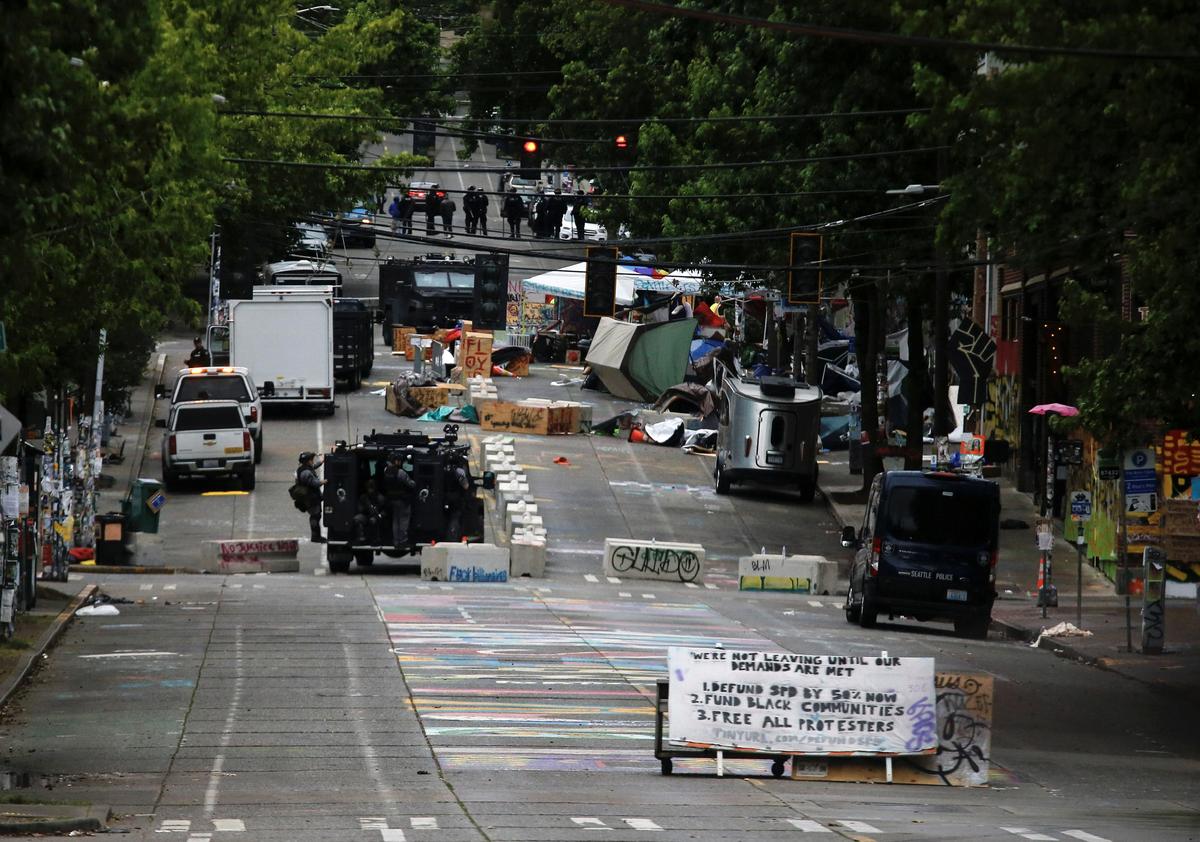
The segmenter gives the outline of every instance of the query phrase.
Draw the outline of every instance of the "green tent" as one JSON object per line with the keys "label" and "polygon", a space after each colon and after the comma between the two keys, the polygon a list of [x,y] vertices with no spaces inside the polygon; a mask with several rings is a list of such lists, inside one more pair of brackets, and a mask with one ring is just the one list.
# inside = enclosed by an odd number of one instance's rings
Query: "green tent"
{"label": "green tent", "polygon": [[602,319],[590,345],[586,361],[612,395],[630,400],[653,402],[667,389],[682,382],[685,376],[691,344],[697,323],[694,319],[644,324],[621,322],[607,317]]}

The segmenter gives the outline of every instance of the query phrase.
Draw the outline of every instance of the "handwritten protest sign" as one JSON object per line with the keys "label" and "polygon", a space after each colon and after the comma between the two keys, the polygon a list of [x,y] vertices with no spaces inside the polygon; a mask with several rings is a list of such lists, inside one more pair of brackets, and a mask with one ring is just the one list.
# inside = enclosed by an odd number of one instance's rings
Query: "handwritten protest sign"
{"label": "handwritten protest sign", "polygon": [[493,341],[492,335],[486,333],[470,332],[463,336],[458,361],[466,377],[490,377],[492,373],[492,365],[491,360]]}
{"label": "handwritten protest sign", "polygon": [[668,656],[670,679],[669,739],[672,743],[777,753],[872,755],[933,753],[937,748],[933,658],[826,656],[671,647]]}

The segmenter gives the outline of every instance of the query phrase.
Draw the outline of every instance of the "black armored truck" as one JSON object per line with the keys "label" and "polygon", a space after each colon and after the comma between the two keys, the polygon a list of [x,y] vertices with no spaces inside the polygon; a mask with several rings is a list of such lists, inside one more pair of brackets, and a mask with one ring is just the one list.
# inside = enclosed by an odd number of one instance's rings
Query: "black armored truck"
{"label": "black armored truck", "polygon": [[[478,491],[494,489],[495,477],[490,471],[477,478],[470,473],[470,443],[459,443],[457,425],[446,425],[440,438],[415,431],[399,430],[394,433],[373,432],[357,443],[338,442],[324,460],[323,519],[327,537],[326,554],[330,573],[347,572],[352,560],[361,567],[371,566],[379,553],[392,559],[418,555],[422,546],[445,541],[483,542],[485,528],[484,503]],[[395,541],[397,508],[402,519],[400,530],[406,535],[401,543]],[[395,481],[396,471],[402,471],[409,477],[402,484]]]}

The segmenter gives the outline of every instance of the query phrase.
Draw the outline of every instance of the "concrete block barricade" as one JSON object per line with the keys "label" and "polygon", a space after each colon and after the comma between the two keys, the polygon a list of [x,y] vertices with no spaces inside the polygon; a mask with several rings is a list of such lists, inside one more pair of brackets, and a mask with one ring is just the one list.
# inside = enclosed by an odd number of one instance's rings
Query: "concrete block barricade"
{"label": "concrete block barricade", "polygon": [[513,537],[510,543],[510,575],[514,578],[523,577],[540,578],[544,577],[546,557],[546,543],[544,537],[526,533],[522,533]]}
{"label": "concrete block barricade", "polygon": [[821,556],[768,554],[762,553],[739,558],[739,590],[765,590],[828,595],[833,593],[837,582],[837,563]]}
{"label": "concrete block barricade", "polygon": [[515,525],[519,525],[524,523],[523,519],[525,515],[536,515],[538,512],[537,504],[524,501],[517,501],[506,506],[504,511],[505,533],[512,535]]}
{"label": "concrete block barricade", "polygon": [[705,550],[700,544],[606,538],[603,560],[603,573],[608,576],[649,579],[680,582],[697,582],[702,580],[705,557]]}
{"label": "concrete block barricade", "polygon": [[510,503],[519,502],[532,502],[533,498],[527,483],[497,483],[496,498],[497,505],[500,510],[505,510]]}
{"label": "concrete block barricade", "polygon": [[276,538],[272,539],[244,539],[203,541],[201,555],[202,569],[216,573],[299,572],[298,554],[300,541],[296,538]]}
{"label": "concrete block barricade", "polygon": [[488,544],[448,544],[424,547],[421,554],[421,576],[423,580],[456,582],[506,582],[509,576],[509,548]]}

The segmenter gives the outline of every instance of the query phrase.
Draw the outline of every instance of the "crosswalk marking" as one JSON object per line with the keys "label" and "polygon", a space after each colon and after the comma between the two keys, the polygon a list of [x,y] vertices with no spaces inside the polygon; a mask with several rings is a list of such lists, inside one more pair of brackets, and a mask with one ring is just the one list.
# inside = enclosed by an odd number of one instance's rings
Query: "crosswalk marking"
{"label": "crosswalk marking", "polygon": [[444,591],[448,591],[453,590],[453,587],[449,585],[438,585],[439,589]]}
{"label": "crosswalk marking", "polygon": [[403,830],[395,828],[380,828],[381,838],[381,842],[406,842],[406,837]]}
{"label": "crosswalk marking", "polygon": [[807,819],[799,819],[791,818],[785,820],[791,825],[802,832],[809,833],[833,833],[830,829],[816,821]]}
{"label": "crosswalk marking", "polygon": [[153,589],[154,585],[152,584],[142,584],[138,586],[140,591],[149,591]]}
{"label": "crosswalk marking", "polygon": [[212,834],[208,832],[193,832],[188,837],[187,842],[211,842]]}
{"label": "crosswalk marking", "polygon": [[620,578],[611,576],[606,577],[607,581],[611,584],[620,584],[621,582]]}
{"label": "crosswalk marking", "polygon": [[415,589],[423,591],[427,591],[431,590],[431,587],[427,585],[419,585],[415,587],[417,588]]}
{"label": "crosswalk marking", "polygon": [[632,830],[647,831],[661,831],[664,829],[651,820],[644,818],[624,818],[623,820]]}
{"label": "crosswalk marking", "polygon": [[879,833],[880,831],[875,827],[865,822],[846,820],[836,822],[841,826],[856,833]]}
{"label": "crosswalk marking", "polygon": [[1033,831],[1029,828],[1017,827],[1001,827],[1002,830],[1029,840],[1033,840],[1033,842],[1054,842],[1055,837]]}
{"label": "crosswalk marking", "polygon": [[265,585],[259,584],[254,584],[253,583],[252,588],[257,589],[265,589]]}
{"label": "crosswalk marking", "polygon": [[232,583],[227,586],[231,589],[242,589],[244,584],[240,583]]}
{"label": "crosswalk marking", "polygon": [[819,608],[823,605],[821,601],[817,600],[809,600],[808,603],[810,606]]}
{"label": "crosswalk marking", "polygon": [[1073,829],[1062,831],[1063,835],[1086,842],[1109,842],[1111,841],[1103,837],[1097,836],[1082,830]]}
{"label": "crosswalk marking", "polygon": [[584,577],[587,582],[592,583],[598,583],[599,581],[598,577],[593,574],[585,574]]}
{"label": "crosswalk marking", "polygon": [[371,830],[386,829],[388,825],[386,817],[359,817],[360,829],[364,831]]}
{"label": "crosswalk marking", "polygon": [[410,822],[411,826],[414,830],[419,829],[429,829],[434,830],[439,829],[437,817],[411,817]]}
{"label": "crosswalk marking", "polygon": [[649,593],[642,593],[641,595],[643,599],[654,600],[656,598],[655,594]]}
{"label": "crosswalk marking", "polygon": [[191,820],[163,820],[159,827],[155,829],[155,833],[172,833],[176,832],[185,833],[190,830]]}
{"label": "crosswalk marking", "polygon": [[605,823],[598,818],[592,817],[572,817],[572,821],[576,824],[587,829],[606,830],[612,830]]}
{"label": "crosswalk marking", "polygon": [[244,821],[240,819],[213,819],[214,831],[235,832],[243,832],[246,830]]}

